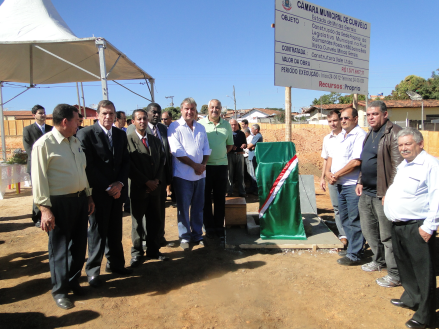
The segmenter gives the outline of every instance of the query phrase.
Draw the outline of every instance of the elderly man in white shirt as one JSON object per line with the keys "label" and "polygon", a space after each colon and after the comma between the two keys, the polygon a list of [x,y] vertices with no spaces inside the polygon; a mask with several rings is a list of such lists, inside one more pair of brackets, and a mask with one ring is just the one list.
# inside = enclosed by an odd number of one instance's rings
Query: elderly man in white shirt
{"label": "elderly man in white shirt", "polygon": [[[208,159],[211,152],[205,128],[195,120],[197,110],[196,109],[197,104],[193,98],[185,98],[181,104],[181,109],[182,117],[170,125],[168,131],[168,139],[173,160],[173,180],[176,196],[178,216],[178,228],[180,241],[180,246],[184,251],[189,250],[189,243],[193,242],[204,246],[202,232],[205,182],[206,173],[205,172]],[[191,208],[189,217],[189,207]]]}
{"label": "elderly man in white shirt", "polygon": [[346,108],[341,112],[342,132],[336,136],[335,143],[330,151],[326,166],[326,177],[331,185],[336,184],[339,198],[339,212],[341,221],[349,243],[346,253],[340,252],[343,257],[337,260],[338,264],[348,266],[359,265],[363,254],[364,238],[362,234],[358,209],[358,204],[359,198],[356,194],[355,190],[361,163],[360,157],[362,152],[366,132],[358,126],[358,113],[356,109],[350,108]]}
{"label": "elderly man in white shirt", "polygon": [[387,218],[393,222],[392,233],[392,242],[396,261],[404,291],[400,299],[392,299],[391,303],[396,306],[416,310],[412,318],[405,325],[410,328],[425,328],[428,324],[433,325],[436,307],[435,302],[436,278],[434,265],[435,251],[435,234],[439,224],[439,160],[428,154],[423,148],[423,135],[414,128],[404,128],[397,134],[399,151],[404,159],[397,168],[397,173],[392,184],[387,191],[384,202],[384,211]]}

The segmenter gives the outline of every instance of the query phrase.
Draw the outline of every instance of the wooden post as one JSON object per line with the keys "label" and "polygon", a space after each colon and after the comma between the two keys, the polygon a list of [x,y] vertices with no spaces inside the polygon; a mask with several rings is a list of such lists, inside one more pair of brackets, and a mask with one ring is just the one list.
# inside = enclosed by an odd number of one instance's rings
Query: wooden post
{"label": "wooden post", "polygon": [[285,87],[285,141],[291,141],[291,87]]}

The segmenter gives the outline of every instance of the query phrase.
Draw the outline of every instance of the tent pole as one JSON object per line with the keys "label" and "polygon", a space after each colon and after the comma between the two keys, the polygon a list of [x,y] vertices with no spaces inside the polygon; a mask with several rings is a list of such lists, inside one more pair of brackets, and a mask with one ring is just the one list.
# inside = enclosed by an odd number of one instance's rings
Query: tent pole
{"label": "tent pole", "polygon": [[4,82],[0,81],[0,124],[1,134],[2,152],[2,156],[3,162],[6,162],[6,151],[5,132],[4,122],[3,111],[3,106],[2,89],[3,83]]}
{"label": "tent pole", "polygon": [[149,79],[151,86],[151,98],[152,102],[155,102],[154,97],[155,99],[154,95],[155,79],[151,78]]}
{"label": "tent pole", "polygon": [[78,108],[80,114],[81,112],[81,106],[79,93],[78,82],[76,82],[77,95],[78,103]]}
{"label": "tent pole", "polygon": [[85,100],[83,87],[83,83],[81,81],[80,86],[81,84],[82,96],[83,104],[84,114],[83,114],[85,119],[87,119],[86,111]]}
{"label": "tent pole", "polygon": [[106,70],[105,55],[104,51],[106,47],[106,44],[104,39],[98,38],[95,42],[99,52],[100,72],[101,79],[102,91],[103,100],[108,100],[109,98],[108,92],[107,77]]}

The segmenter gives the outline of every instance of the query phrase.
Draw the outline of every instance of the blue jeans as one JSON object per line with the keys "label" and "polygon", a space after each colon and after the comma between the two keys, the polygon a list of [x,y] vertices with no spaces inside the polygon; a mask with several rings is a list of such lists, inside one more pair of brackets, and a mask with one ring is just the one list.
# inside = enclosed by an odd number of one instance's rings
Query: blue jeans
{"label": "blue jeans", "polygon": [[[191,241],[196,242],[202,240],[203,213],[204,203],[205,178],[195,181],[189,181],[175,176],[172,183],[174,186],[177,204],[177,213],[179,238],[180,238],[182,242],[189,242]],[[189,215],[189,206],[190,208],[190,218]]]}
{"label": "blue jeans", "polygon": [[340,218],[348,240],[347,257],[354,261],[362,259],[363,254],[364,237],[362,233],[358,208],[359,197],[356,195],[355,191],[356,185],[342,185],[338,184],[337,187],[339,195],[339,210]]}
{"label": "blue jeans", "polygon": [[338,238],[346,237],[346,235],[341,222],[339,213],[339,209],[338,192],[337,186],[335,183],[334,185],[328,184],[328,188],[332,205],[334,210],[335,222],[339,233]]}

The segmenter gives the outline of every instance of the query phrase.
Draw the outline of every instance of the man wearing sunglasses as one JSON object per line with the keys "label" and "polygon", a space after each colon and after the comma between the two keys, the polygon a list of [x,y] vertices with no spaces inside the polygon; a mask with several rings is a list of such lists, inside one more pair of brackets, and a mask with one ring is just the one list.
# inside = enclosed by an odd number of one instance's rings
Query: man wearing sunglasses
{"label": "man wearing sunglasses", "polygon": [[329,154],[327,161],[326,177],[331,185],[337,184],[339,203],[339,213],[342,224],[349,242],[346,255],[336,261],[341,265],[351,266],[360,264],[363,252],[364,238],[361,229],[358,207],[359,196],[355,192],[361,161],[361,154],[366,133],[358,124],[358,113],[356,109],[349,107],[342,111],[341,116],[342,132],[337,135],[334,145]]}

